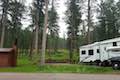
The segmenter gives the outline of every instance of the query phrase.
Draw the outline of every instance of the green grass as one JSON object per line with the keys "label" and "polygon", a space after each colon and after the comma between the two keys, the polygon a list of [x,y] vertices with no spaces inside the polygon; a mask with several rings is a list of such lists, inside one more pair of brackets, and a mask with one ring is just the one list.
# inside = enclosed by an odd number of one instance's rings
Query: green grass
{"label": "green grass", "polygon": [[[33,73],[76,73],[87,74],[85,73],[89,74],[93,73],[94,74],[100,74],[105,73],[103,74],[107,73],[105,74],[111,74],[115,73],[120,74],[120,71],[119,70],[115,71],[111,68],[107,67],[108,68],[104,67],[101,67],[93,66],[78,64],[74,64],[60,65],[61,64],[51,65],[49,64],[48,66],[48,64],[44,66],[33,65],[34,61],[35,60],[31,61],[27,59],[29,58],[24,56],[24,58],[22,57],[19,58],[18,61],[17,67],[11,68],[0,68],[0,72],[18,72]],[[46,59],[58,60],[62,60],[69,59],[69,55],[67,50],[60,50],[59,53],[51,54],[52,55],[46,54]],[[77,61],[79,56],[77,55],[79,54],[75,53],[73,59]]]}
{"label": "green grass", "polygon": [[40,68],[43,72],[47,72],[50,73],[48,72],[57,73],[108,73],[112,71],[110,68],[103,68],[90,66],[82,65],[48,65]]}
{"label": "green grass", "polygon": [[[69,54],[68,50],[58,50],[58,52],[56,53],[49,54],[47,51],[46,56],[46,60],[50,60],[61,61],[67,61],[68,63],[69,59]],[[72,60],[76,63],[78,63],[79,55],[78,53],[73,53],[73,59]]]}
{"label": "green grass", "polygon": [[105,74],[110,73],[108,74],[113,73],[120,73],[120,71],[115,71],[110,68],[98,67],[94,66],[82,65],[78,64],[80,65],[76,64],[72,64],[64,65],[50,65],[40,66],[32,65],[29,60],[25,59],[19,59],[18,62],[18,66],[13,68],[0,68],[0,72],[19,72],[34,73],[82,73],[80,74],[87,73],[98,73],[96,74],[107,73]]}
{"label": "green grass", "polygon": [[47,52],[46,57],[46,59],[57,60],[62,60],[69,59],[69,54],[67,50],[60,50],[56,53],[51,53],[51,54]]}

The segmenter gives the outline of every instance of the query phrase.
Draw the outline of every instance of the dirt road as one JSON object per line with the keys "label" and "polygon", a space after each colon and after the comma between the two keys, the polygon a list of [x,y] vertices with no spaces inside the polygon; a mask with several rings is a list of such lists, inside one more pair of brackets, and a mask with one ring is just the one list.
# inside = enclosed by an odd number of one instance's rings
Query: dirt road
{"label": "dirt road", "polygon": [[29,73],[0,73],[0,80],[120,80],[120,75],[95,75],[91,74],[93,75],[87,74],[60,74],[46,73],[34,73],[36,74],[32,73],[28,74]]}

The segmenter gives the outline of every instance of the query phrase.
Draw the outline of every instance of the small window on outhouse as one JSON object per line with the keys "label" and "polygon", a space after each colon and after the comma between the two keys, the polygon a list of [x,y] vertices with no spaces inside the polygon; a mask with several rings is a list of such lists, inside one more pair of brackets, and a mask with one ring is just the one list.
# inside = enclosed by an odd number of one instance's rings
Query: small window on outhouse
{"label": "small window on outhouse", "polygon": [[117,42],[113,42],[113,46],[117,46]]}
{"label": "small window on outhouse", "polygon": [[84,51],[81,51],[82,56],[83,55],[87,54],[86,53],[85,49]]}

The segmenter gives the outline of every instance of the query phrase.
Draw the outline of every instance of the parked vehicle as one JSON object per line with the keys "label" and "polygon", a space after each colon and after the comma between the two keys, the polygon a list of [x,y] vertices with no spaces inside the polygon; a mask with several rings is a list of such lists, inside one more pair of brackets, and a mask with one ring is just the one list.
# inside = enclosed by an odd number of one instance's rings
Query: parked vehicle
{"label": "parked vehicle", "polygon": [[112,68],[116,70],[116,69],[120,69],[120,57],[112,57],[114,58],[110,58],[109,61],[109,62],[112,67]]}
{"label": "parked vehicle", "polygon": [[106,40],[100,42],[96,42],[92,44],[85,45],[80,47],[80,56],[79,54],[80,58],[80,62],[85,63],[90,63],[103,66],[111,66],[111,64],[113,68],[117,68],[115,67],[119,68],[117,67],[120,66],[120,58],[119,60],[120,56],[120,37],[118,38],[117,38]]}

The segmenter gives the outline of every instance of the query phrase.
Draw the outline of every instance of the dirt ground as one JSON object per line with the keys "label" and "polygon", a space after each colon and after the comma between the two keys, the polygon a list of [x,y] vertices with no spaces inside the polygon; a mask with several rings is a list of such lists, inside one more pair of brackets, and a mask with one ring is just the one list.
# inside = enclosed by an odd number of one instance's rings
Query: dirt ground
{"label": "dirt ground", "polygon": [[0,73],[0,80],[120,80],[120,75],[108,75],[104,74],[106,75],[102,74],[94,74],[96,75],[92,74],[93,75],[87,74],[57,74],[53,73],[55,74],[51,73]]}

